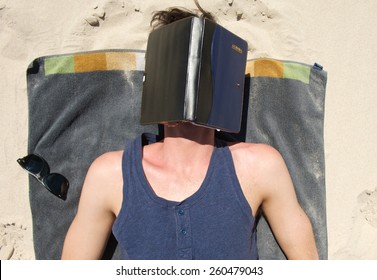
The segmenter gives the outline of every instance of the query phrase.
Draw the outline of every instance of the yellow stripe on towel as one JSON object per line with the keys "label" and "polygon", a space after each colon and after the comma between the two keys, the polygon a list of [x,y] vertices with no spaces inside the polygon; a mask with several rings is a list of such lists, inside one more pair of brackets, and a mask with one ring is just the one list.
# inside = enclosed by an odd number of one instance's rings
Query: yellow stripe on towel
{"label": "yellow stripe on towel", "polygon": [[75,71],[76,73],[85,72],[103,71],[107,70],[106,55],[106,53],[90,53],[86,54],[76,54],[74,57]]}
{"label": "yellow stripe on towel", "polygon": [[250,74],[250,76],[257,77],[266,77],[283,78],[284,76],[284,66],[283,62],[277,60],[267,59],[256,59],[258,60],[253,60],[248,62],[248,64],[246,68],[246,74]]}

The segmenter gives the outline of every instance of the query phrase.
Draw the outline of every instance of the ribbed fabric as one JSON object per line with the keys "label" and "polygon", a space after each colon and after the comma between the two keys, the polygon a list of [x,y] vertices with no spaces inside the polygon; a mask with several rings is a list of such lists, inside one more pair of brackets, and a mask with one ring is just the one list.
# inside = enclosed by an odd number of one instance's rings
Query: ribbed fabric
{"label": "ribbed fabric", "polygon": [[170,201],[157,196],[147,181],[142,165],[142,149],[144,145],[156,142],[156,136],[151,134],[145,134],[127,143],[122,163],[124,181],[122,206],[118,216],[113,226],[113,232],[119,244],[123,259],[258,259],[256,243],[255,221],[250,207],[242,192],[235,170],[229,147],[223,142],[216,140],[216,146],[212,154],[206,176],[197,192],[181,202]]}

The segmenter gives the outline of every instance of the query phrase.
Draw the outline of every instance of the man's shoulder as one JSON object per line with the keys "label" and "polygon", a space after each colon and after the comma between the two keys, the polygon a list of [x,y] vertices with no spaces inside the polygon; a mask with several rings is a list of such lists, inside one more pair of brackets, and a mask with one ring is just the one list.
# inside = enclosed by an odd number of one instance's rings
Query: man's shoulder
{"label": "man's shoulder", "polygon": [[238,143],[229,143],[229,145],[231,152],[233,156],[236,156],[245,160],[259,160],[257,161],[264,160],[272,160],[278,158],[282,157],[281,156],[278,150],[268,144],[258,143],[236,142]]}
{"label": "man's shoulder", "polygon": [[285,163],[283,158],[279,151],[270,145],[257,143],[235,143],[237,144],[230,145],[230,149],[236,169],[241,173],[241,172],[246,176],[256,176],[257,173],[259,178],[260,178],[274,174],[278,170],[285,168]]}
{"label": "man's shoulder", "polygon": [[112,151],[106,152],[96,158],[93,163],[94,164],[101,166],[103,165],[107,166],[110,165],[110,166],[117,162],[121,161],[123,156],[124,151],[123,150],[120,150],[116,151]]}
{"label": "man's shoulder", "polygon": [[121,173],[123,151],[119,150],[121,151],[113,151],[107,152],[101,155],[94,160],[89,169],[88,173],[98,178],[98,179],[102,178],[105,179],[111,177],[112,177],[116,174]]}
{"label": "man's shoulder", "polygon": [[[259,197],[261,202],[262,201],[275,195],[276,186],[289,182],[289,173],[287,167],[283,158],[279,151],[270,145],[250,143],[238,143],[230,146],[235,168],[240,179],[241,185],[252,187],[248,188],[246,186],[246,190],[251,189],[254,196]],[[286,185],[291,185],[287,183]]]}

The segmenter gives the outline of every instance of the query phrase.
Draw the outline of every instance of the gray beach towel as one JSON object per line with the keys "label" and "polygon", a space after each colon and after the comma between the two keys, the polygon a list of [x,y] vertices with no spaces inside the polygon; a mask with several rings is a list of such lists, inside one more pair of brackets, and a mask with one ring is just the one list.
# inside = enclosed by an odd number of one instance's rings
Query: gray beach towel
{"label": "gray beach towel", "polygon": [[[268,144],[276,148],[282,155],[287,165],[294,183],[299,202],[311,220],[319,253],[321,259],[327,259],[327,238],[326,205],[324,142],[323,134],[324,126],[324,104],[327,78],[327,74],[318,63],[312,66],[294,62],[265,59],[258,59],[249,63],[248,68],[251,77],[249,91],[250,95],[246,131],[246,141],[264,143]],[[276,242],[263,215],[258,224],[258,245],[261,259],[284,259],[285,257]]]}
{"label": "gray beach towel", "polygon": [[[82,186],[87,170],[94,159],[105,152],[123,149],[126,142],[144,132],[162,133],[161,127],[153,126],[143,126],[139,125],[142,84],[144,65],[144,51],[105,50],[100,51],[43,57],[35,59],[30,65],[27,71],[27,85],[29,108],[29,128],[28,151],[43,156],[49,164],[51,171],[63,174],[71,182],[66,201],[61,200],[50,193],[31,176],[29,181],[35,255],[37,259],[60,259],[65,235],[76,212]],[[326,81],[326,72],[318,68],[298,63],[273,60],[255,60],[248,62],[245,93],[246,98],[242,131],[235,135],[219,133],[219,137],[267,143],[278,149],[285,159],[292,176],[300,202],[312,221],[321,258],[327,259],[327,242],[323,136],[323,116]],[[276,243],[263,216],[258,225],[258,246],[261,259],[285,259]],[[119,257],[115,239],[111,236],[103,259],[115,259]]]}

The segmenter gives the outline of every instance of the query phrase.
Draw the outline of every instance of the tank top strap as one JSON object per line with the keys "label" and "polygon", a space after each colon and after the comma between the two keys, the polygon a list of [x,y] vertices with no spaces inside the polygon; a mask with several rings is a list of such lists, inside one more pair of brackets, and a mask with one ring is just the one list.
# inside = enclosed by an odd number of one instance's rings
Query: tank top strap
{"label": "tank top strap", "polygon": [[216,139],[216,146],[220,155],[221,159],[221,166],[222,170],[219,172],[223,172],[230,175],[229,176],[234,193],[237,195],[239,203],[246,214],[249,215],[252,213],[252,218],[254,223],[255,214],[251,208],[244,194],[240,183],[237,176],[235,165],[231,151],[227,142],[221,139]]}

